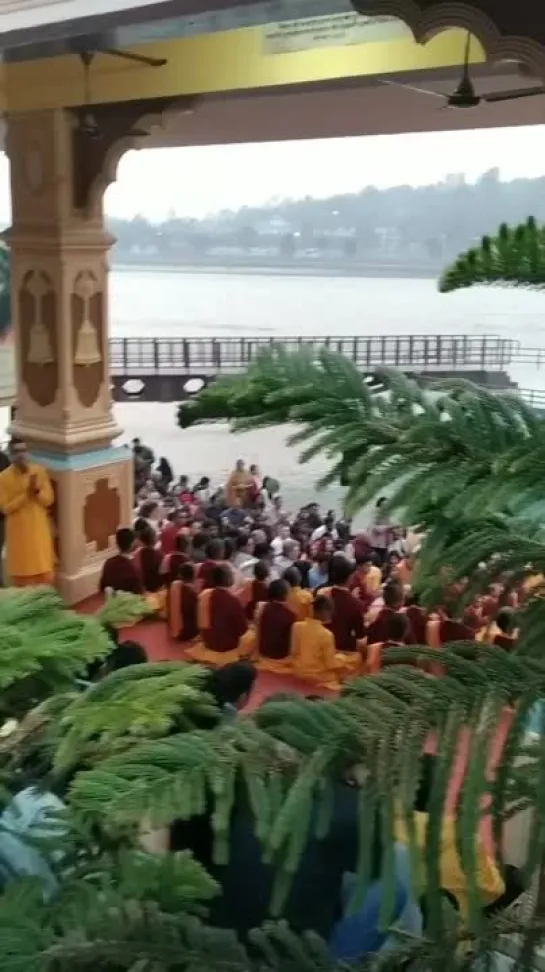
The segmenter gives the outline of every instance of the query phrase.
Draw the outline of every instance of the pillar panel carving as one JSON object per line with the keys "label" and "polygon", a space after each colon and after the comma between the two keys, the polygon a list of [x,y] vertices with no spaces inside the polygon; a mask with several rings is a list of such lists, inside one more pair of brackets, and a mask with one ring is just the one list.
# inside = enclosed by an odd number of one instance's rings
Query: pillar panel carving
{"label": "pillar panel carving", "polygon": [[64,110],[10,117],[8,144],[10,154],[13,221],[9,236],[12,265],[12,282],[18,382],[17,415],[14,431],[42,452],[76,452],[108,446],[120,431],[113,418],[107,357],[107,253],[112,242],[103,225],[102,199],[95,198],[93,208],[75,206],[74,174],[79,168],[81,150],[74,136],[74,118]]}
{"label": "pillar panel carving", "polygon": [[[101,143],[100,152],[86,151],[75,114],[60,109],[8,118],[8,148],[10,156],[13,223],[8,235],[12,267],[12,300],[17,370],[17,410],[12,432],[25,440],[36,458],[49,468],[56,490],[54,518],[57,544],[59,588],[71,604],[95,592],[97,575],[119,525],[128,525],[132,515],[132,457],[129,450],[111,445],[120,432],[113,415],[108,360],[108,251],[112,242],[103,224],[102,195],[113,175],[124,141],[125,126],[119,125],[117,142],[113,122]],[[90,508],[95,531],[100,530],[99,541],[88,538]]]}

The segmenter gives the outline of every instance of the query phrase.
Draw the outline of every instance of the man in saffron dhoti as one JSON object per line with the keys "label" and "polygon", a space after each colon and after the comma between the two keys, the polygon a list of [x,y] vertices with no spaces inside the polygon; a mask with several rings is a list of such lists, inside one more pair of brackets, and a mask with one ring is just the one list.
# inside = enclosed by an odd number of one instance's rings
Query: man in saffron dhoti
{"label": "man in saffron dhoti", "polygon": [[0,474],[0,511],[5,515],[7,572],[11,585],[20,587],[54,583],[54,551],[51,522],[48,512],[54,501],[53,489],[46,469],[40,465],[30,462],[25,441],[14,439],[10,445],[11,465]]}

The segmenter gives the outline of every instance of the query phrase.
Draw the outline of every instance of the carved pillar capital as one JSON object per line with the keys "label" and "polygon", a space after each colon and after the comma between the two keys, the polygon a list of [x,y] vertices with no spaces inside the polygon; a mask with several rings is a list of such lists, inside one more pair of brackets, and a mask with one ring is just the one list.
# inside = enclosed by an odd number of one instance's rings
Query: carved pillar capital
{"label": "carved pillar capital", "polygon": [[92,219],[101,224],[103,195],[108,186],[115,180],[119,161],[127,150],[141,146],[152,129],[163,124],[168,113],[175,109],[175,102],[158,99],[147,101],[100,105],[11,115],[8,120],[7,151],[12,163],[13,219],[17,226],[34,221],[35,225],[45,220],[50,223],[58,221],[88,224]]}

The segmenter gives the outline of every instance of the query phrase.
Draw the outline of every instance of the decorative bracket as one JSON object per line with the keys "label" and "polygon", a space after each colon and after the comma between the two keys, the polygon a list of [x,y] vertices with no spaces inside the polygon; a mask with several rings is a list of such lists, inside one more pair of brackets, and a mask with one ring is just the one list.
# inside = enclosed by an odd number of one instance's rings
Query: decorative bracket
{"label": "decorative bracket", "polygon": [[450,2],[446,0],[351,0],[354,10],[366,16],[391,16],[402,20],[411,30],[417,42],[423,44],[440,32],[453,27],[459,27],[472,33],[481,42],[489,62],[516,61],[523,65],[532,76],[545,79],[545,21],[541,5],[534,0],[519,0],[515,3],[510,0],[466,0],[462,2]]}
{"label": "decorative bracket", "polygon": [[145,136],[150,134],[152,128],[164,126],[167,114],[175,114],[179,110],[187,110],[188,98],[172,99],[154,99],[116,104],[88,105],[69,110],[72,117],[73,198],[73,208],[89,217],[96,214],[100,207],[103,195],[108,186],[116,179],[117,168],[122,155],[128,150],[145,146]]}

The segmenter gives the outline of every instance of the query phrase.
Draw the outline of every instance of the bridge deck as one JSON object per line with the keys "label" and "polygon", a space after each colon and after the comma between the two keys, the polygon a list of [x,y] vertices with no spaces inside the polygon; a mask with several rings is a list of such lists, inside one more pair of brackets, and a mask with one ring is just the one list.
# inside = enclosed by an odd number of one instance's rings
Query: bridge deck
{"label": "bridge deck", "polygon": [[413,372],[440,371],[503,371],[518,351],[518,342],[494,336],[476,337],[465,335],[385,335],[377,337],[358,336],[318,337],[283,337],[274,339],[234,337],[224,338],[141,338],[111,339],[109,343],[111,372],[113,376],[135,378],[147,375],[204,375],[235,374],[246,369],[263,349],[280,346],[289,352],[304,347],[317,350],[326,347],[343,354],[355,363],[362,372],[370,372],[381,367],[392,367]]}

